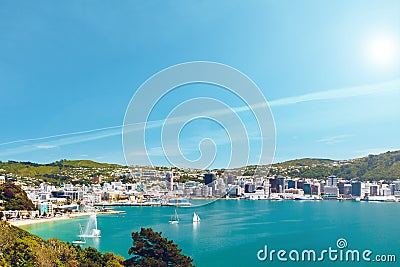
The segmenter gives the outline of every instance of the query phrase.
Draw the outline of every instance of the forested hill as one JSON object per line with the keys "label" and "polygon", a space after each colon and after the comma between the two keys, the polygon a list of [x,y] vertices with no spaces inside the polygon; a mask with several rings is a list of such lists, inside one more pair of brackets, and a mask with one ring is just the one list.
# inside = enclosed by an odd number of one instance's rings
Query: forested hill
{"label": "forested hill", "polygon": [[34,181],[43,182],[41,181],[49,182],[54,184],[66,182],[70,182],[72,179],[77,178],[83,182],[86,178],[95,175],[101,175],[118,168],[123,167],[116,164],[100,163],[89,160],[61,160],[47,164],[41,164],[29,162],[15,162],[17,161],[0,162],[0,174],[13,174],[14,176],[35,178]]}
{"label": "forested hill", "polygon": [[34,210],[35,208],[34,204],[32,202],[27,196],[26,192],[18,185],[16,185],[13,183],[8,182],[1,185],[0,186],[0,200],[4,201],[3,202],[2,205],[5,210]]}
{"label": "forested hill", "polygon": [[160,232],[155,232],[150,228],[141,228],[141,231],[132,233],[133,246],[129,248],[128,253],[132,257],[126,260],[122,257],[109,252],[103,254],[91,246],[83,249],[79,246],[75,245],[52,238],[46,241],[37,236],[33,235],[26,231],[13,226],[6,222],[0,221],[0,266],[8,267],[21,266],[39,266],[44,267],[61,266],[92,267],[121,267],[125,266],[129,267],[138,266],[183,266],[192,267],[192,258],[181,253],[182,250],[171,240],[162,237]]}
{"label": "forested hill", "polygon": [[273,165],[278,168],[277,173],[307,178],[321,178],[331,175],[335,175],[339,177],[349,178],[355,178],[363,180],[376,180],[385,179],[389,180],[400,179],[400,150],[396,151],[391,151],[377,155],[369,155],[364,157],[351,160],[337,161],[326,159],[305,159],[293,160]]}
{"label": "forested hill", "polygon": [[72,266],[91,267],[112,266],[116,267],[123,266],[124,259],[111,253],[107,253],[103,254],[95,249],[90,247],[83,249],[74,245],[54,239],[50,239],[46,241],[25,231],[11,225],[6,222],[0,222],[0,266]]}

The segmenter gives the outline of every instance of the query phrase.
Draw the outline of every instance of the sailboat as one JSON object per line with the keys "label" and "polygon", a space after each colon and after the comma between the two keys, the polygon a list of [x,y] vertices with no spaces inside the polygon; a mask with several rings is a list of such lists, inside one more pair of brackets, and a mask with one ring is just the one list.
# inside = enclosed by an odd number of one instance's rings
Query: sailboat
{"label": "sailboat", "polygon": [[169,220],[169,223],[172,224],[179,224],[179,219],[176,208],[175,210],[175,213],[172,217],[171,215],[171,220]]}
{"label": "sailboat", "polygon": [[[73,244],[86,244],[86,240],[83,234],[83,226],[80,224],[79,223],[80,229],[80,235],[78,235],[82,238],[72,241]],[[83,236],[83,241],[82,239]]]}
{"label": "sailboat", "polygon": [[193,222],[200,222],[200,218],[196,212],[194,212],[193,217]]}

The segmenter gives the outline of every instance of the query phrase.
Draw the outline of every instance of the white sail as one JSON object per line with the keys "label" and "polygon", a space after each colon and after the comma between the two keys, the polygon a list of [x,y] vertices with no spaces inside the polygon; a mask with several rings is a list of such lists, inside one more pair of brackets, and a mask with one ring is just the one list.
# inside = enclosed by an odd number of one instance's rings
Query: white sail
{"label": "white sail", "polygon": [[193,217],[193,222],[199,222],[200,220],[200,218],[196,212],[194,212]]}
{"label": "white sail", "polygon": [[171,224],[178,224],[179,222],[179,218],[176,210],[175,208],[175,213],[173,217],[170,218],[172,219],[168,222]]}

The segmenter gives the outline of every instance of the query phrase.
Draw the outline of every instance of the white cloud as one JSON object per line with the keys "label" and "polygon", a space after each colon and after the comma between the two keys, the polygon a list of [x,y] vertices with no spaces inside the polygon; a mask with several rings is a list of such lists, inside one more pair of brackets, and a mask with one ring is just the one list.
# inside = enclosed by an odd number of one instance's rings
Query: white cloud
{"label": "white cloud", "polygon": [[35,146],[39,149],[50,149],[58,147],[55,145],[50,145],[40,144]]}
{"label": "white cloud", "polygon": [[326,144],[330,145],[340,143],[347,141],[348,141],[349,138],[353,136],[354,135],[344,134],[343,135],[339,135],[327,137],[317,140],[317,142],[325,143]]}
{"label": "white cloud", "polygon": [[289,105],[304,102],[324,100],[328,100],[346,98],[362,96],[369,95],[378,95],[391,94],[396,92],[400,92],[400,80],[393,80],[388,82],[382,83],[371,84],[360,86],[340,88],[331,90],[327,90],[313,93],[306,94],[298,96],[284,98],[270,101],[269,104],[271,107]]}

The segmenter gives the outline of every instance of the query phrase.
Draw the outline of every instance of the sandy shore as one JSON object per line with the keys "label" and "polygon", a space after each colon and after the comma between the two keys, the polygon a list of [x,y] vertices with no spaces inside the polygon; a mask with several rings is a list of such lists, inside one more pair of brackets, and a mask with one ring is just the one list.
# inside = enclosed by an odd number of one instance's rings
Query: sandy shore
{"label": "sandy shore", "polygon": [[20,226],[34,224],[52,222],[56,221],[72,219],[76,217],[87,216],[94,214],[96,214],[92,212],[82,212],[78,213],[71,213],[73,214],[57,217],[45,218],[31,219],[19,220],[7,221],[11,224],[15,226]]}

